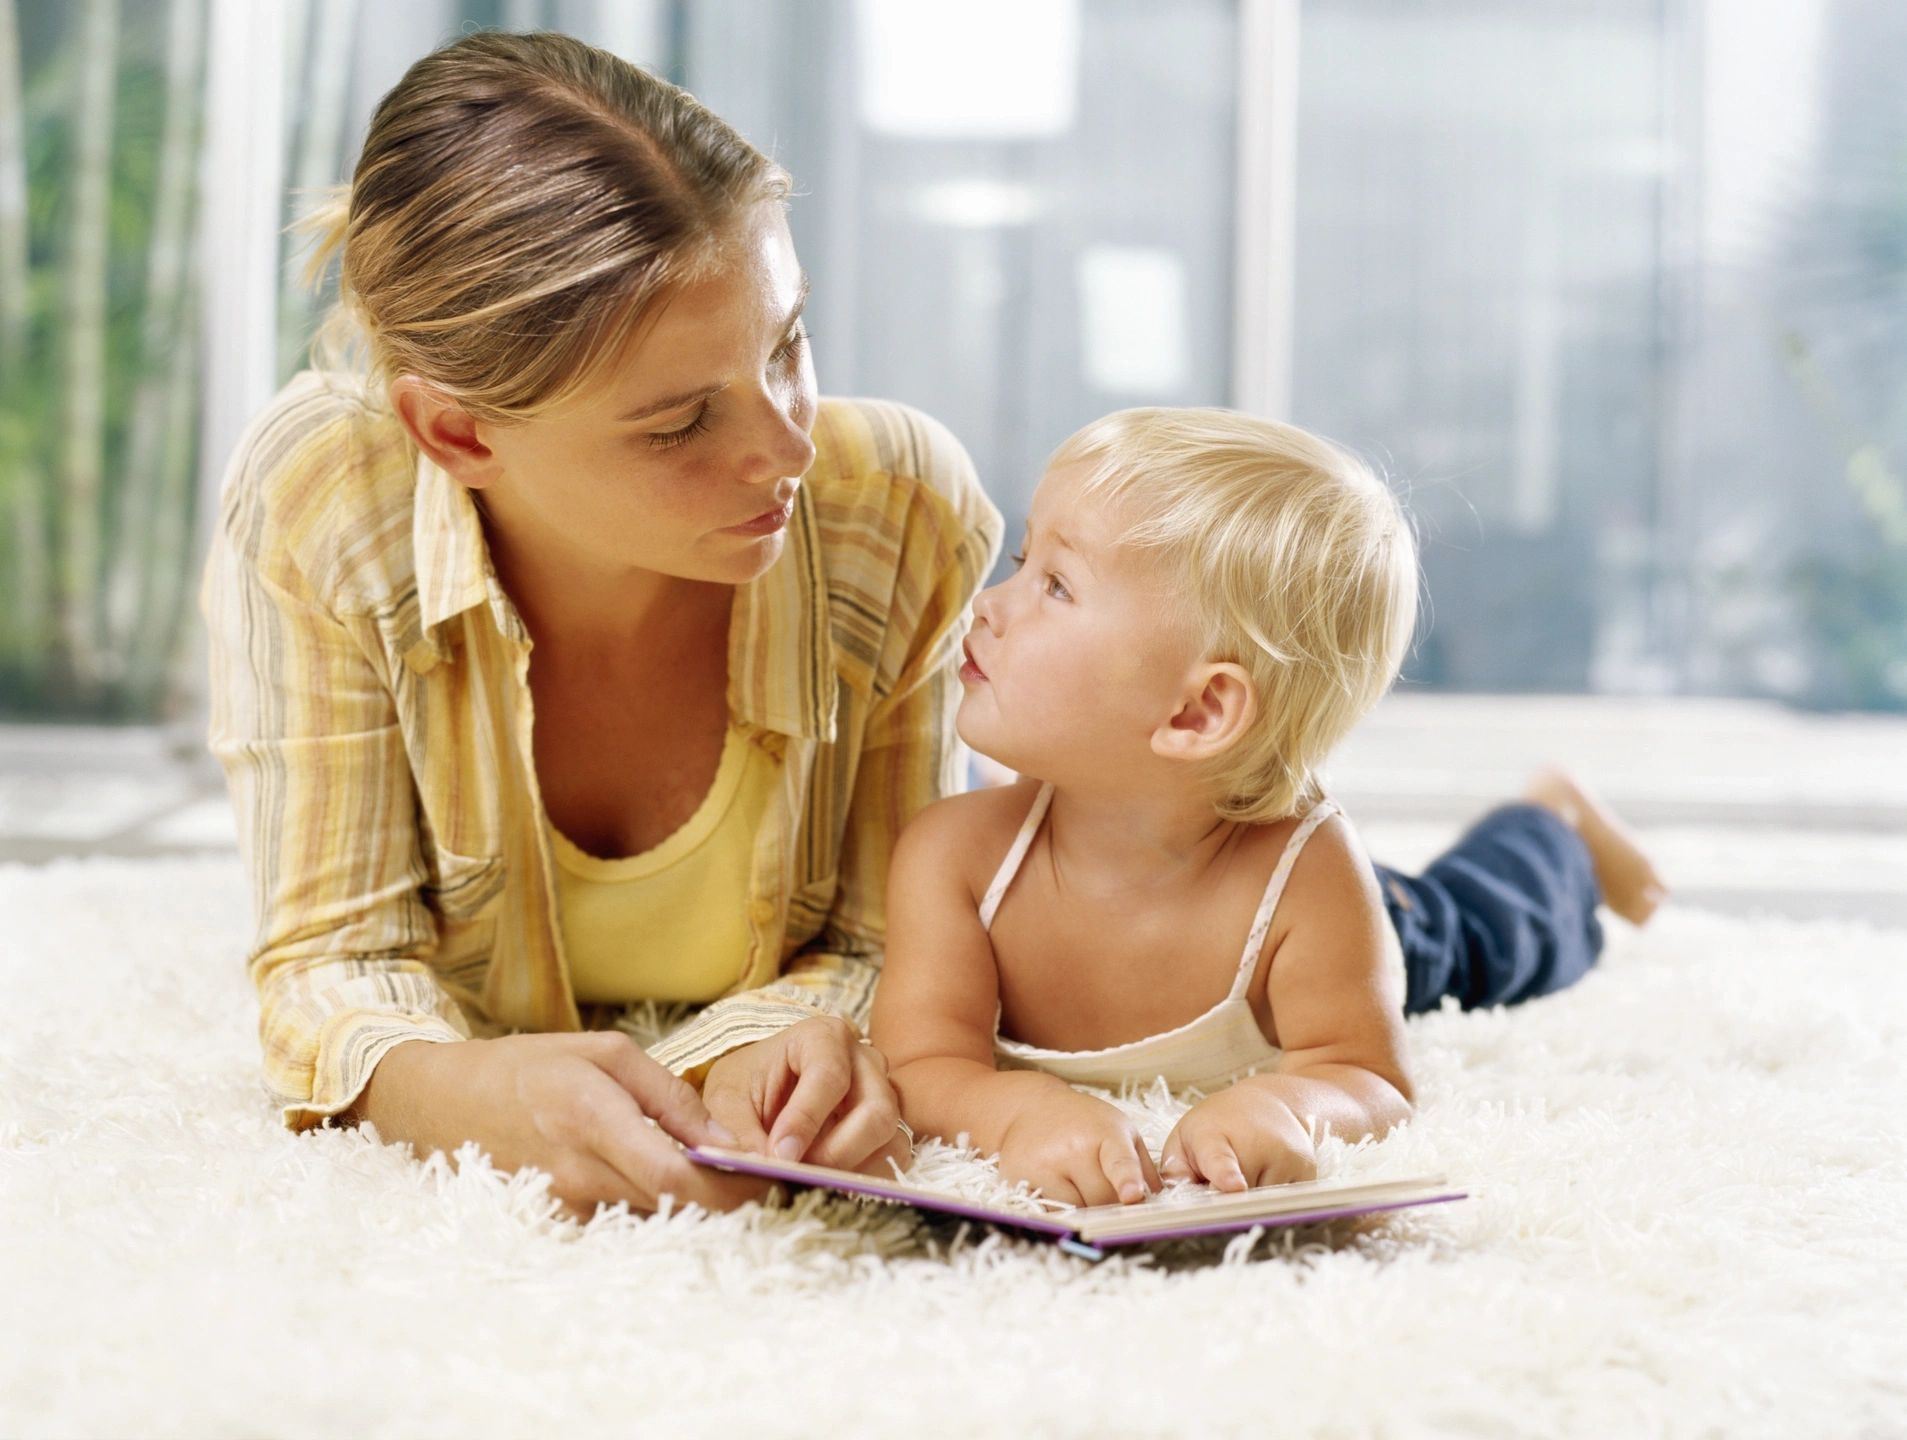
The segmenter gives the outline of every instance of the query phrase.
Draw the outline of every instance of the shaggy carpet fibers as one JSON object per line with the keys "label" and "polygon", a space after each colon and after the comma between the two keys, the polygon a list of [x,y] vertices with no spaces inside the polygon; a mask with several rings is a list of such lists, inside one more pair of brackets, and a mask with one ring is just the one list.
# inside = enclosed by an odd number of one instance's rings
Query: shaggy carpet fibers
{"label": "shaggy carpet fibers", "polygon": [[[558,1221],[539,1177],[429,1161],[355,1132],[285,1133],[256,1076],[253,1000],[239,962],[248,922],[235,861],[85,862],[0,870],[0,1433],[10,1436],[759,1435],[1886,1436],[1907,1434],[1907,934],[1849,924],[1748,922],[1671,909],[1640,934],[1618,926],[1603,966],[1574,991],[1510,1012],[1433,1014],[1410,1023],[1421,1102],[1414,1122],[1377,1145],[1325,1147],[1326,1174],[1446,1173],[1475,1187],[1470,1202],[1088,1264],[1041,1245],[820,1196],[729,1214]],[[915,1178],[995,1194],[998,1180],[974,1157],[933,1146],[916,1162]],[[1158,1093],[1126,1102],[1160,1140],[1179,1106]]]}

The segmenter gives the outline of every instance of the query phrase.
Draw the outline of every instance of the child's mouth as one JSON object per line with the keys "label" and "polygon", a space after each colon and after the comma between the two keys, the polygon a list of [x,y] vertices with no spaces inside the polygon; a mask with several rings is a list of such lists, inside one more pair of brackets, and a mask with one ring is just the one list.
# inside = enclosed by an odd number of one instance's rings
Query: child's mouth
{"label": "child's mouth", "polygon": [[979,667],[972,654],[970,643],[963,641],[964,662],[959,671],[959,678],[965,683],[984,683],[988,678],[985,672]]}

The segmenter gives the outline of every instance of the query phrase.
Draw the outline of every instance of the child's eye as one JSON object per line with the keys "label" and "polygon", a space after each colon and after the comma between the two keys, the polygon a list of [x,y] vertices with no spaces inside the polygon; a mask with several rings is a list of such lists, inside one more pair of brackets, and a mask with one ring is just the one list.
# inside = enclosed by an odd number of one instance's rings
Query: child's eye
{"label": "child's eye", "polygon": [[[1043,592],[1055,598],[1068,600],[1072,598],[1063,580],[1057,575],[1047,571],[1042,588]],[[1027,557],[1023,552],[1011,554],[1008,558],[1012,561],[1016,571],[1024,567]]]}

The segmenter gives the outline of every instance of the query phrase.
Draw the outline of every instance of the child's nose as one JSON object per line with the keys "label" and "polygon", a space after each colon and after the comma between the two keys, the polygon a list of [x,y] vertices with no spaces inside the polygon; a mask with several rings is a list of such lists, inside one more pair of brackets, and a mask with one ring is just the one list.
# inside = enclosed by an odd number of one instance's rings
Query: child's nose
{"label": "child's nose", "polygon": [[1004,586],[996,585],[982,590],[977,593],[972,603],[972,608],[976,623],[984,625],[995,634],[999,634],[1001,613],[1000,592]]}

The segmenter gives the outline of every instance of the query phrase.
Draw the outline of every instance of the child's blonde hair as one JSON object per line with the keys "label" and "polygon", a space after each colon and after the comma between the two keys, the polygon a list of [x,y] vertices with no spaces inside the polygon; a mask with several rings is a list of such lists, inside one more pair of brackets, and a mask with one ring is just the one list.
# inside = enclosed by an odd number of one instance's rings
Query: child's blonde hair
{"label": "child's blonde hair", "polygon": [[1212,659],[1237,663],[1251,676],[1258,706],[1242,737],[1214,762],[1206,777],[1219,792],[1218,813],[1238,822],[1261,823],[1290,815],[1319,796],[1318,765],[1395,680],[1414,629],[1419,581],[1414,536],[1393,494],[1362,460],[1328,441],[1290,425],[1220,409],[1140,408],[1119,411],[1090,424],[1061,444],[1051,463],[1082,466],[1084,491],[1118,503],[1124,524],[1120,543],[1154,551],[1167,567],[1167,583]]}

